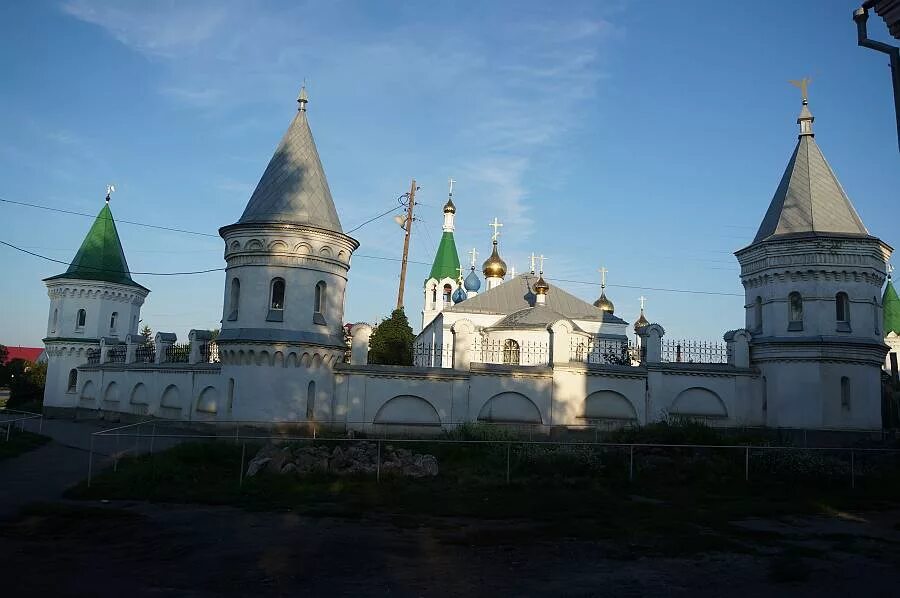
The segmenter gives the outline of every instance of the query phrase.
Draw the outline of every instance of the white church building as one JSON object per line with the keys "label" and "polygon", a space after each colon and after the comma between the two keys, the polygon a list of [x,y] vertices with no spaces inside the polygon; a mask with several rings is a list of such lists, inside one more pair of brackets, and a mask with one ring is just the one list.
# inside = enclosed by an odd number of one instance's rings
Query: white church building
{"label": "white church building", "polygon": [[[645,424],[672,415],[699,418],[714,425],[866,430],[881,429],[881,374],[889,352],[885,337],[900,335],[900,308],[891,284],[882,294],[891,247],[869,234],[816,143],[812,118],[804,98],[798,142],[754,240],[737,253],[745,295],[745,327],[725,333],[723,346],[666,340],[664,328],[641,317],[632,325],[618,317],[604,289],[593,305],[544,280],[542,268],[512,277],[502,259],[496,218],[491,251],[478,276],[474,252],[468,274],[461,268],[454,238],[455,207],[451,196],[444,208],[443,235],[428,279],[424,282],[422,322],[412,367],[368,364],[369,324],[353,324],[350,348],[344,338],[344,296],[356,240],[344,234],[309,126],[305,93],[301,93],[298,109],[238,222],[221,227],[226,262],[221,332],[214,341],[209,330],[193,330],[181,345],[174,334],[159,332],[151,342],[137,334],[141,307],[150,290],[132,280],[108,203],[104,206],[66,272],[45,280],[51,302],[45,344],[49,361],[44,405],[47,414],[152,417],[185,421],[310,422],[350,429],[397,426],[439,430],[475,420],[541,427]],[[884,321],[889,292],[891,320]]]}

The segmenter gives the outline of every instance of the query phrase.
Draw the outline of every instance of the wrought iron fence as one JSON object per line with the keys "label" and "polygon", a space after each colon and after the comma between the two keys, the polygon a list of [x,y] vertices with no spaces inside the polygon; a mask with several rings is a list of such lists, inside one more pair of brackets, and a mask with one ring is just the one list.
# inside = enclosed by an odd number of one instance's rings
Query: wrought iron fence
{"label": "wrought iron fence", "polygon": [[200,346],[201,362],[206,363],[219,363],[219,353],[216,341],[210,341]]}
{"label": "wrought iron fence", "polygon": [[537,342],[520,342],[513,339],[507,339],[500,341],[488,341],[475,338],[473,361],[482,363],[514,365],[548,365],[550,356],[549,343]]}
{"label": "wrought iron fence", "polygon": [[424,342],[418,342],[413,345],[413,365],[421,367],[448,367],[452,366],[452,345],[448,344],[436,344]]}
{"label": "wrought iron fence", "polygon": [[139,346],[136,348],[135,359],[137,363],[154,363],[156,359],[156,352],[155,345],[151,342]]}
{"label": "wrought iron fence", "polygon": [[619,365],[637,365],[641,361],[638,348],[632,343],[626,339],[598,339],[572,338],[570,350],[570,360],[590,364]]}
{"label": "wrought iron fence", "polygon": [[663,362],[678,363],[729,363],[726,344],[710,341],[684,340],[664,340],[662,342],[662,353],[661,357]]}
{"label": "wrought iron fence", "polygon": [[126,345],[116,345],[118,346],[109,347],[107,350],[107,358],[109,362],[116,363],[125,363],[126,357]]}
{"label": "wrought iron fence", "polygon": [[190,344],[174,344],[167,347],[165,355],[166,362],[173,363],[186,363],[189,361],[190,351]]}
{"label": "wrought iron fence", "polygon": [[89,365],[96,365],[100,363],[100,349],[91,348],[86,351],[87,363]]}

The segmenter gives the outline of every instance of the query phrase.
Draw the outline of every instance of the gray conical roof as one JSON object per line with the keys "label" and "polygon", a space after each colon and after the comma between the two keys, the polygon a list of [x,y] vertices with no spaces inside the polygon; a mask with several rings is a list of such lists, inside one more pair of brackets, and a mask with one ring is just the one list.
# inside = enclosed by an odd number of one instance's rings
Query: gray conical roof
{"label": "gray conical roof", "polygon": [[286,223],[308,225],[334,231],[343,232],[308,122],[305,106],[305,101],[301,101],[301,107],[278,146],[249,201],[238,223]]}
{"label": "gray conical roof", "polygon": [[755,238],[754,243],[773,237],[799,233],[830,233],[860,235],[869,235],[867,230],[811,134],[801,134],[796,147]]}

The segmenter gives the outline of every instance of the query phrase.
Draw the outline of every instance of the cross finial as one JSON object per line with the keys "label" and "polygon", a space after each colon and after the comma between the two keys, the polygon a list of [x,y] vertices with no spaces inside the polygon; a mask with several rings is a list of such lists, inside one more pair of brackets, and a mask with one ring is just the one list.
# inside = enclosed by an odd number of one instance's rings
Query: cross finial
{"label": "cross finial", "polygon": [[535,266],[536,259],[537,261],[537,256],[532,252],[531,257],[530,255],[531,272],[533,275],[536,271]]}
{"label": "cross finial", "polygon": [[890,279],[894,270],[894,268],[892,264],[888,263],[887,268],[887,272],[889,280]]}
{"label": "cross finial", "polygon": [[646,297],[644,297],[643,295],[639,297],[641,308],[640,306],[641,311],[643,311],[645,307],[645,305]]}
{"label": "cross finial", "polygon": [[802,102],[805,106],[808,102],[808,86],[812,81],[812,79],[808,77],[804,77],[803,79],[799,80],[789,80],[789,84],[790,83],[801,90]]}
{"label": "cross finial", "polygon": [[299,107],[299,111],[306,112],[306,106],[308,102],[308,96],[306,90],[306,80],[305,78],[297,100]]}
{"label": "cross finial", "polygon": [[455,181],[452,177],[448,179],[449,185],[449,194],[452,198],[453,189],[453,186],[456,181]]}
{"label": "cross finial", "polygon": [[546,258],[542,253],[539,257],[540,263],[540,268],[539,272],[542,274],[543,272],[545,259],[549,259],[550,258]]}
{"label": "cross finial", "polygon": [[605,266],[601,266],[601,267],[598,271],[601,275],[601,289],[605,288],[606,284],[606,274],[608,273],[608,269],[605,268]]}
{"label": "cross finial", "polygon": [[108,184],[106,188],[106,195],[105,200],[108,204],[109,203],[111,199],[111,194],[115,192],[115,186],[112,184]]}
{"label": "cross finial", "polygon": [[462,280],[463,276],[464,268],[461,266],[457,268],[459,279]]}
{"label": "cross finial", "polygon": [[471,268],[474,270],[476,267],[476,263],[478,254],[477,249],[473,247],[472,250],[468,252],[471,257]]}
{"label": "cross finial", "polygon": [[489,226],[493,228],[492,241],[496,241],[499,236],[499,229],[503,226],[502,222],[501,224],[496,216],[491,224],[489,222]]}

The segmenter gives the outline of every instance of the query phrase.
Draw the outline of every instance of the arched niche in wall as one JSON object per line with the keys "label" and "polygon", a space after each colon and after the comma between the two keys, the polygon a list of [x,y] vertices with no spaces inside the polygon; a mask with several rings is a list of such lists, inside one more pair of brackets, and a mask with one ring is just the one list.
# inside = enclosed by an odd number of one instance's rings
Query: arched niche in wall
{"label": "arched niche in wall", "polygon": [[180,400],[180,393],[176,385],[169,385],[162,394],[161,403],[162,407],[179,408],[181,407]]}
{"label": "arched niche in wall", "polygon": [[605,419],[629,421],[637,421],[637,413],[635,408],[631,402],[622,394],[611,390],[601,390],[592,393],[586,397],[584,407],[584,417],[588,419]]}
{"label": "arched niche in wall", "polygon": [[130,403],[135,404],[145,405],[149,403],[149,399],[147,390],[146,385],[142,383],[136,384],[131,393],[130,399]]}
{"label": "arched niche in wall", "polygon": [[88,380],[84,385],[82,389],[81,396],[80,394],[81,399],[92,400],[96,398],[96,387],[92,381]]}
{"label": "arched niche in wall", "polygon": [[119,402],[119,385],[114,381],[109,383],[104,394],[104,401],[109,402]]}
{"label": "arched niche in wall", "polygon": [[539,409],[528,397],[516,392],[503,392],[494,396],[485,403],[478,416],[478,421],[513,423],[519,423],[542,424],[542,419]]}
{"label": "arched niche in wall", "polygon": [[409,425],[414,424],[439,426],[441,424],[440,417],[434,406],[422,397],[411,395],[398,395],[387,401],[378,411],[374,419],[374,423],[383,424],[402,424]]}
{"label": "arched niche in wall", "polygon": [[673,402],[670,413],[677,415],[723,418],[728,416],[726,407],[719,395],[709,389],[698,387],[692,387],[681,392]]}
{"label": "arched niche in wall", "polygon": [[198,412],[214,414],[217,413],[219,398],[219,392],[214,386],[206,386],[200,394],[198,400],[196,409]]}

